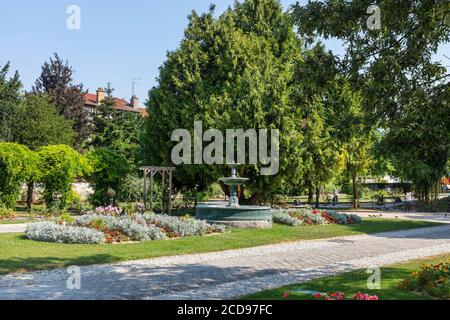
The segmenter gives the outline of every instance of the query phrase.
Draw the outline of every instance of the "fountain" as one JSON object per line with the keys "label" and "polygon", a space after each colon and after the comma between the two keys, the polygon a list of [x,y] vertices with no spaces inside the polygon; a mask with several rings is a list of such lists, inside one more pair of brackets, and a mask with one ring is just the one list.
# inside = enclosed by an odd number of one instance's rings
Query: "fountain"
{"label": "fountain", "polygon": [[253,206],[240,206],[237,192],[237,188],[249,180],[248,178],[239,177],[237,174],[237,168],[241,165],[237,164],[230,164],[231,170],[232,172],[231,177],[222,178],[218,180],[230,187],[230,196],[228,204],[222,204],[204,203],[198,204],[196,210],[198,219],[206,220],[211,223],[225,224],[231,227],[242,228],[272,228],[271,207]]}

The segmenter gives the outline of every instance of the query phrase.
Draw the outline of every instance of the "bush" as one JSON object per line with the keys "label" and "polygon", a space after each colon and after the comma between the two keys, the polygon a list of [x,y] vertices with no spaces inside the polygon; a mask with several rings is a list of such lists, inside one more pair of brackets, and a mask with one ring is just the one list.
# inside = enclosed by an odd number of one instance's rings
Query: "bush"
{"label": "bush", "polygon": [[102,147],[97,149],[88,155],[93,167],[91,177],[94,193],[91,197],[92,204],[98,206],[108,205],[116,202],[117,198],[117,192],[120,188],[120,186],[124,179],[131,170],[130,166],[125,156],[111,149]]}
{"label": "bush", "polygon": [[160,228],[153,226],[153,225],[141,224],[134,220],[129,217],[116,217],[108,215],[105,216],[92,214],[93,215],[85,215],[80,217],[76,220],[76,224],[80,226],[88,227],[92,227],[95,223],[97,228],[102,229],[102,228],[98,226],[98,222],[102,221],[103,225],[110,230],[120,230],[124,234],[134,241],[157,240],[163,239],[166,237],[164,232],[162,232]]}
{"label": "bush", "polygon": [[28,225],[25,233],[28,238],[32,240],[46,242],[52,242],[70,244],[98,244],[104,242],[105,238],[102,232],[92,229],[81,227],[70,226],[57,224],[53,222],[40,222],[34,223]]}
{"label": "bush", "polygon": [[413,291],[424,292],[433,297],[446,300],[450,299],[450,275],[449,271],[450,267],[450,263],[441,263],[436,265],[430,265],[422,267],[419,271],[413,273],[400,284],[399,287],[405,290]]}
{"label": "bush", "polygon": [[220,233],[225,231],[225,228],[222,226],[209,224],[204,221],[190,218],[181,218],[165,215],[145,214],[141,215],[148,224],[153,224],[158,227],[159,227],[165,231],[169,237],[177,237],[196,236],[214,233]]}
{"label": "bush", "polygon": [[[48,207],[56,211],[66,209],[70,203],[70,201],[72,190],[72,184],[75,178],[83,175],[87,168],[86,162],[80,154],[68,146],[62,145],[51,146],[43,147],[39,152],[39,167],[41,170],[41,179],[45,186],[44,191],[44,199]],[[59,193],[60,198],[59,200],[54,196]]]}
{"label": "bush", "polygon": [[120,185],[118,190],[117,197],[118,201],[123,202],[137,202],[143,200],[143,191],[144,179],[140,178],[135,175],[130,174],[125,177]]}
{"label": "bush", "polygon": [[1,206],[0,207],[0,221],[3,220],[16,218],[15,217],[14,211],[8,208]]}
{"label": "bush", "polygon": [[337,211],[317,210],[301,209],[299,210],[279,210],[273,214],[273,221],[277,223],[294,226],[299,224],[304,225],[314,225],[337,224],[341,225],[358,224],[362,223],[362,219],[356,215],[351,215],[335,212]]}
{"label": "bush", "polygon": [[10,209],[14,209],[20,193],[20,188],[21,184],[30,178],[35,170],[35,164],[36,158],[35,154],[26,147],[15,143],[0,143],[0,204]]}
{"label": "bush", "polygon": [[273,222],[276,223],[285,225],[296,226],[300,224],[300,221],[291,216],[287,213],[279,211],[275,212],[274,212],[272,216]]}

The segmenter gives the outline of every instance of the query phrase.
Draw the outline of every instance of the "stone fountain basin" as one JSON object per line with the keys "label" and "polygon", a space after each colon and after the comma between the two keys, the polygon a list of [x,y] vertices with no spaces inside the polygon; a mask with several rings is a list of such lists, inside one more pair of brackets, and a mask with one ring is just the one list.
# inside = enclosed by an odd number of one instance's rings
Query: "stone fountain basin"
{"label": "stone fountain basin", "polygon": [[271,209],[270,207],[254,206],[227,207],[226,205],[202,203],[197,205],[196,212],[197,219],[205,220],[212,223],[224,224],[231,227],[242,228],[272,228],[272,220]]}

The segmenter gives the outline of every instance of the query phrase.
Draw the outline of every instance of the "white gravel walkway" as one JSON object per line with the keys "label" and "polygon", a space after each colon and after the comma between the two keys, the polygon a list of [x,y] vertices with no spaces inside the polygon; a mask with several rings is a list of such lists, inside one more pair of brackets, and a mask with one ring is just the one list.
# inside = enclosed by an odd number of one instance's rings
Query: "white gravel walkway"
{"label": "white gravel walkway", "polygon": [[288,243],[214,253],[188,255],[92,266],[81,267],[81,290],[67,290],[67,274],[65,269],[10,275],[0,277],[0,299],[165,299],[219,299],[230,298],[288,284],[300,282],[319,277],[368,267],[374,265],[378,266],[450,252],[450,225],[439,227],[319,240]]}

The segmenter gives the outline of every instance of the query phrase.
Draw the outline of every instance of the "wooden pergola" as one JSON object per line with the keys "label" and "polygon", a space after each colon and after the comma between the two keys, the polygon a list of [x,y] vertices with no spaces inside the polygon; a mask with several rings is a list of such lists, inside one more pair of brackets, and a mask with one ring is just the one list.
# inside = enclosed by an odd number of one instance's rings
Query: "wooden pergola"
{"label": "wooden pergola", "polygon": [[[168,178],[169,188],[168,209],[168,213],[171,214],[172,196],[172,181],[173,171],[177,168],[173,167],[166,167],[148,166],[144,166],[139,169],[144,172],[144,206],[147,210],[147,176],[150,175],[150,210],[153,211],[153,193],[154,177],[157,173],[161,174],[162,180],[162,189],[164,193],[166,175]],[[163,205],[164,207],[164,202]]]}

